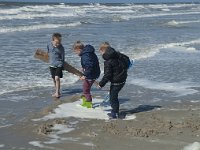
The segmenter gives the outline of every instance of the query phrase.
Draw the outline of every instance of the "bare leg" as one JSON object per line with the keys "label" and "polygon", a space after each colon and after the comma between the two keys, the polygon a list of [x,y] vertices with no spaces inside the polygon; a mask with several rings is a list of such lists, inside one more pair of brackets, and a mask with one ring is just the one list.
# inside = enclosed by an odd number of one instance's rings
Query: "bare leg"
{"label": "bare leg", "polygon": [[52,77],[54,85],[54,86],[56,90],[56,80],[53,78]]}
{"label": "bare leg", "polygon": [[56,97],[60,97],[60,77],[59,76],[55,76],[56,88],[55,98]]}
{"label": "bare leg", "polygon": [[[53,79],[54,86],[56,91],[56,82],[55,78],[51,78]],[[53,96],[54,97],[55,97],[55,93],[51,95]]]}

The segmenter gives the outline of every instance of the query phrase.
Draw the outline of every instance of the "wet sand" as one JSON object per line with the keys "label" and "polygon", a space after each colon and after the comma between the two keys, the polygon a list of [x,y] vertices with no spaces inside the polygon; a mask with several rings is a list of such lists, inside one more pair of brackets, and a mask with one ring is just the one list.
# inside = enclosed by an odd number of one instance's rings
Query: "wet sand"
{"label": "wet sand", "polygon": [[[168,150],[181,150],[189,144],[196,142],[200,142],[200,107],[199,103],[183,103],[174,105],[162,106],[158,107],[147,105],[140,106],[131,110],[120,110],[127,113],[131,113],[136,115],[136,119],[130,120],[108,120],[110,121],[92,119],[66,118],[55,119],[44,121],[45,120],[35,121],[31,120],[35,118],[40,118],[46,115],[60,104],[76,101],[79,95],[75,95],[66,97],[54,104],[43,109],[39,112],[30,116],[21,122],[9,127],[1,128],[1,136],[0,145],[4,146],[0,148],[1,149],[7,150],[14,149],[31,149],[29,150],[52,149],[64,150],[69,149],[80,149],[84,150],[95,149],[102,150],[106,149],[117,150],[147,149],[152,150],[161,150],[159,149]],[[68,127],[68,131],[63,131],[54,127],[60,125],[67,129]]]}

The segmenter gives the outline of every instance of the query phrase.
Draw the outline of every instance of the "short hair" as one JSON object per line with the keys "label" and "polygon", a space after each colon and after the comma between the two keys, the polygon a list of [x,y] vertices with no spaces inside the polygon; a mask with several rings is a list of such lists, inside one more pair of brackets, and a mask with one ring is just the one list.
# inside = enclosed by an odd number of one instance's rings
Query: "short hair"
{"label": "short hair", "polygon": [[109,42],[102,42],[99,49],[102,50],[103,49],[107,49],[109,46],[110,48],[110,46]]}
{"label": "short hair", "polygon": [[76,41],[73,46],[73,49],[78,49],[76,48],[80,49],[83,49],[84,48],[84,44],[80,41]]}
{"label": "short hair", "polygon": [[60,41],[61,41],[62,35],[59,33],[53,33],[52,38],[53,41],[55,38],[59,40]]}

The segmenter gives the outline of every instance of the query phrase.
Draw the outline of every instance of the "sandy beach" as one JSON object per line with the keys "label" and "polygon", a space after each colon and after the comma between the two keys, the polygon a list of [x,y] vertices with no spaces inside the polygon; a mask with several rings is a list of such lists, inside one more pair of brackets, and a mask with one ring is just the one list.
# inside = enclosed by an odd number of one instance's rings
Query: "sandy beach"
{"label": "sandy beach", "polygon": [[[114,150],[118,150],[122,149],[127,150],[138,149],[142,150],[146,149],[153,150],[199,150],[200,146],[200,120],[200,104],[192,102],[180,103],[162,106],[144,105],[137,105],[139,106],[130,110],[124,108],[120,110],[127,115],[134,115],[131,120],[120,119],[116,120],[98,119],[98,115],[96,119],[80,116],[82,118],[74,117],[62,117],[50,119],[44,117],[50,114],[56,114],[55,110],[59,108],[61,105],[72,104],[79,99],[80,94],[76,94],[72,96],[65,96],[55,102],[47,107],[42,108],[39,112],[31,115],[25,119],[23,121],[9,127],[0,128],[1,136],[0,145],[1,145],[0,149],[8,150],[13,149],[27,149],[32,150],[53,149],[57,150],[76,149],[81,149],[85,150],[94,149],[102,150],[107,149]],[[73,113],[66,109],[64,113],[68,114]],[[92,109],[87,110],[89,116]]]}

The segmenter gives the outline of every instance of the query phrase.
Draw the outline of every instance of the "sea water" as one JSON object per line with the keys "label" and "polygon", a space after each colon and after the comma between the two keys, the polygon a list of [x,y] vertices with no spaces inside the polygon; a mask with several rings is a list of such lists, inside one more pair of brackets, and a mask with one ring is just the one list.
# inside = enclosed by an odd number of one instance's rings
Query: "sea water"
{"label": "sea water", "polygon": [[[93,45],[100,60],[100,64],[103,72],[103,60],[98,51],[100,43],[106,41],[110,43],[113,48],[128,55],[130,58],[135,60],[133,68],[129,70],[129,74],[126,85],[128,89],[125,96],[130,98],[129,105],[151,103],[161,101],[174,101],[191,100],[199,102],[200,86],[200,50],[200,4],[111,4],[42,4],[0,4],[0,11],[0,101],[1,115],[0,121],[3,126],[10,123],[5,116],[12,114],[22,114],[30,110],[24,106],[24,112],[19,112],[17,105],[30,105],[29,101],[45,99],[53,87],[52,80],[49,73],[48,64],[35,59],[33,56],[36,49],[39,48],[46,50],[47,43],[51,40],[52,33],[57,32],[61,33],[63,37],[62,43],[65,48],[66,61],[81,70],[80,59],[72,50],[72,46],[75,41],[80,40],[85,44],[89,44]],[[77,82],[78,78],[71,74],[64,72],[64,77],[62,80],[62,89],[71,87]],[[38,101],[39,105],[44,101]],[[19,118],[15,117],[16,121]]]}

